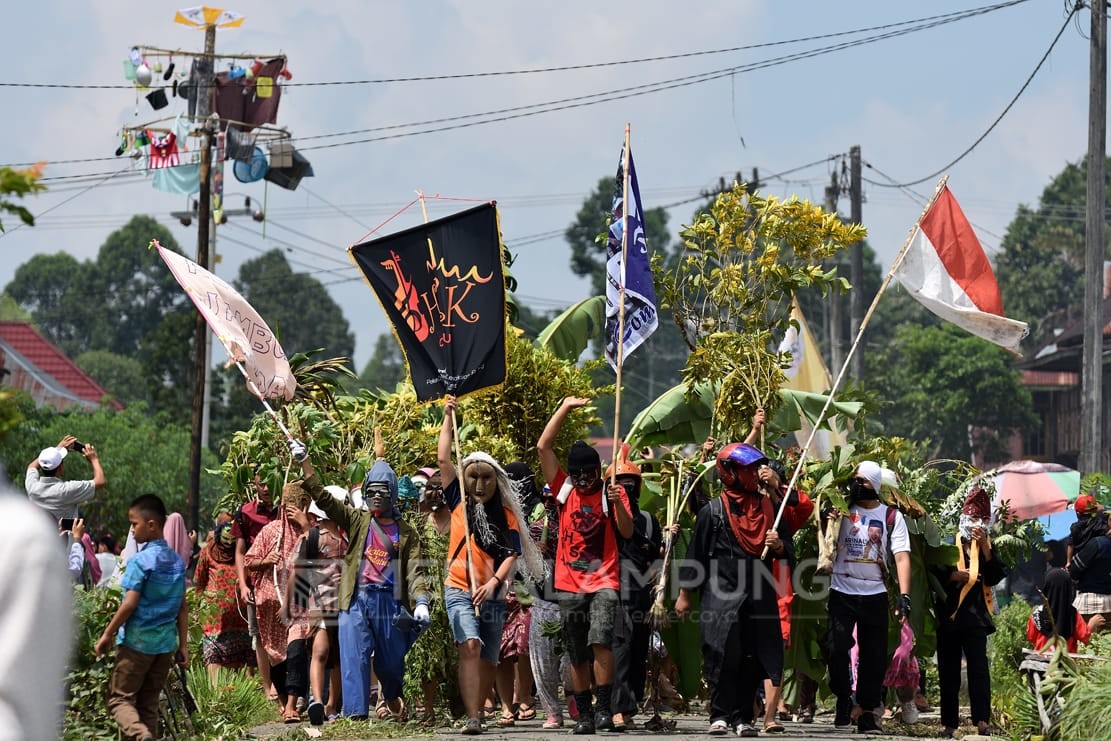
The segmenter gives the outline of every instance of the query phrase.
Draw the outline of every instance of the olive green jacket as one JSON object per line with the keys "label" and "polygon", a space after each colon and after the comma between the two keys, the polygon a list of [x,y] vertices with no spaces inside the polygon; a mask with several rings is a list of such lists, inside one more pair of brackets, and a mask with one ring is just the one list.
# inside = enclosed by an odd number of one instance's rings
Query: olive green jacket
{"label": "olive green jacket", "polygon": [[[339,610],[348,610],[357,584],[362,565],[363,553],[371,518],[369,512],[352,507],[337,500],[325,490],[316,472],[302,484],[316,503],[347,534],[348,546],[337,597]],[[418,534],[404,521],[396,520],[399,530],[399,540],[397,546],[397,559],[394,565],[395,597],[411,612],[417,603],[428,603],[430,599],[428,580],[421,553]]]}

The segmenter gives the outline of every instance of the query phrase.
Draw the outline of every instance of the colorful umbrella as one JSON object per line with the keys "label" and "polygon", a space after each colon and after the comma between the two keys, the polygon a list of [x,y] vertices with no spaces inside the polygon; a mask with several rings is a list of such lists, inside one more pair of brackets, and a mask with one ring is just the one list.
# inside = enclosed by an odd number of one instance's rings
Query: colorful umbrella
{"label": "colorful umbrella", "polygon": [[236,27],[241,26],[244,20],[244,16],[236,12],[207,6],[197,6],[176,11],[174,19],[175,22],[185,25],[203,29],[209,26],[224,28]]}
{"label": "colorful umbrella", "polygon": [[985,486],[992,486],[996,490],[991,503],[994,512],[1005,501],[1012,516],[1017,519],[1031,519],[1064,511],[1079,495],[1080,473],[1062,465],[1028,460],[1014,461],[979,475],[975,480]]}

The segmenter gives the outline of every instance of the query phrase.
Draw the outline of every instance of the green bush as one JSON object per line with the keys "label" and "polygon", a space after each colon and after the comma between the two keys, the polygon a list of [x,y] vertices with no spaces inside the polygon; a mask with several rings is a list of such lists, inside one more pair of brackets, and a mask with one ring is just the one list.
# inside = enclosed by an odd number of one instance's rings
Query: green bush
{"label": "green bush", "polygon": [[63,737],[67,741],[81,739],[98,739],[113,740],[117,738],[117,726],[106,710],[105,698],[114,661],[114,654],[96,657],[94,651],[95,644],[121,603],[121,589],[117,588],[97,588],[89,592],[79,588],[75,589],[73,602],[75,631],[74,651],[71,665],[72,669],[67,678],[68,691],[66,696]]}
{"label": "green bush", "polygon": [[1023,659],[1022,649],[1029,647],[1026,637],[1026,626],[1033,608],[1020,598],[1008,604],[994,618],[996,632],[990,637],[989,656],[989,667],[991,679],[993,713],[1000,727],[1009,732],[1032,732],[1039,726],[1036,705],[1031,703],[1033,695],[1019,672],[1019,666]]}
{"label": "green bush", "polygon": [[196,702],[198,710],[193,719],[194,729],[200,738],[233,738],[243,736],[242,731],[276,719],[274,703],[268,699],[257,676],[248,675],[245,671],[220,667],[212,678],[204,666],[193,666],[187,672],[188,687]]}

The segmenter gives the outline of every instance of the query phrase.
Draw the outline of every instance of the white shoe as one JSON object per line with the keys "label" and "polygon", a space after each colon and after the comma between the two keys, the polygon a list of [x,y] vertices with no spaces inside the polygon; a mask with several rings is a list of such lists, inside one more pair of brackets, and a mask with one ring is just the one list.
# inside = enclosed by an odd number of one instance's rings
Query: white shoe
{"label": "white shoe", "polygon": [[914,724],[918,722],[919,718],[919,712],[914,701],[903,703],[902,712],[902,719],[905,724]]}
{"label": "white shoe", "polygon": [[754,738],[759,736],[759,731],[753,724],[741,723],[737,725],[736,730],[737,736],[742,737]]}

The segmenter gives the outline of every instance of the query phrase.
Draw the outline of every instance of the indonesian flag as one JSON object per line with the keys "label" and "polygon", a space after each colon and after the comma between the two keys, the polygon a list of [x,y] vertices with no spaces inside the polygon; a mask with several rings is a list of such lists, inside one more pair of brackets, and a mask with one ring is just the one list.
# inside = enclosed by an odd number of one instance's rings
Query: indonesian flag
{"label": "indonesian flag", "polygon": [[1019,344],[1029,331],[1028,324],[1005,317],[999,288],[991,266],[978,239],[947,185],[917,225],[903,260],[896,269],[894,275],[911,295],[935,314],[975,335],[1019,354]]}

